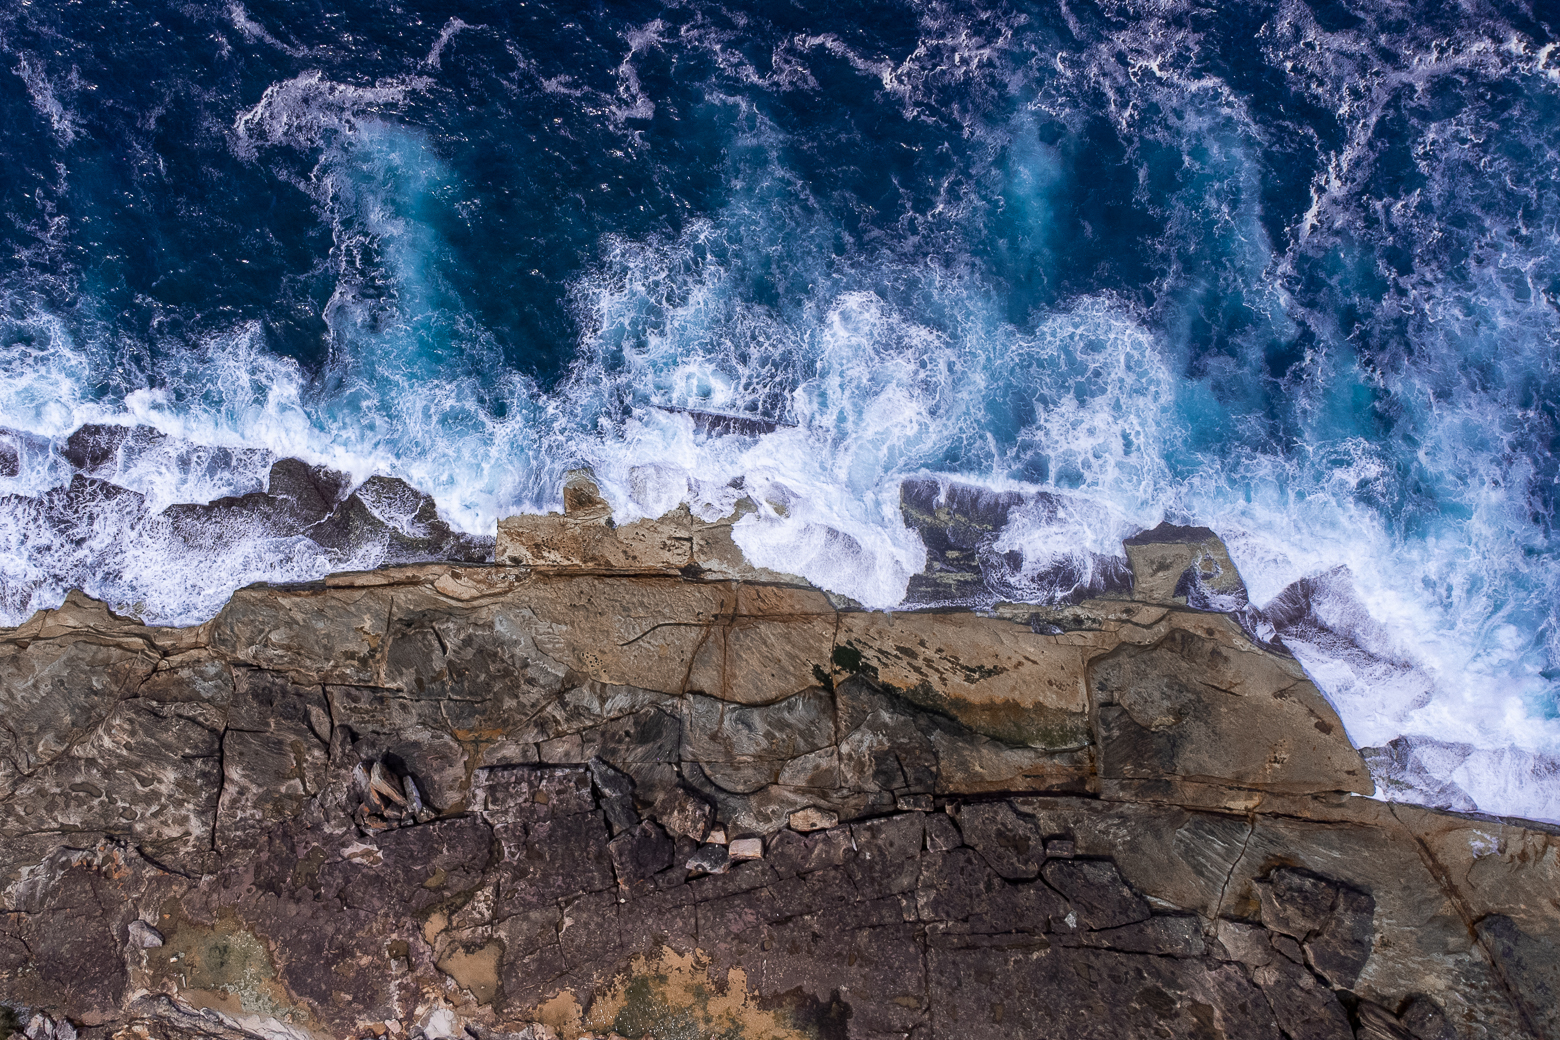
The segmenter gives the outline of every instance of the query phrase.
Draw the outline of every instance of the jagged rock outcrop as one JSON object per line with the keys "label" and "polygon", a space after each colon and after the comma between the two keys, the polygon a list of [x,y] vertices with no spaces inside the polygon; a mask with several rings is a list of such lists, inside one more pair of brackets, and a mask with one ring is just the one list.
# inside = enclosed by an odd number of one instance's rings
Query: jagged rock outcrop
{"label": "jagged rock outcrop", "polygon": [[[24,470],[54,486],[34,495],[11,494],[0,497],[26,529],[24,536],[75,546],[81,556],[82,578],[124,567],[124,559],[104,550],[126,538],[138,538],[175,558],[218,557],[244,539],[294,540],[338,567],[448,560],[481,563],[492,559],[493,538],[459,532],[440,516],[433,498],[398,478],[374,475],[355,485],[350,475],[292,458],[276,458],[264,449],[205,446],[166,435],[150,426],[82,425],[61,442],[0,428],[0,478],[16,476]],[[199,503],[152,504],[137,489],[157,484],[148,475],[178,473],[198,486],[201,474],[224,474],[224,482],[252,483],[256,490]],[[8,575],[6,595],[23,603],[45,575]]]}
{"label": "jagged rock outcrop", "polygon": [[79,595],[0,638],[0,998],[32,1040],[77,1032],[132,1037],[579,1036],[1265,1038],[1560,1036],[1553,1009],[1560,949],[1560,837],[1546,828],[1375,802],[1366,766],[1331,709],[1293,660],[1249,636],[1236,615],[1195,609],[1197,595],[1235,596],[1227,554],[1204,532],[1163,531],[1126,549],[1136,581],[1116,594],[1050,609],[1002,604],[990,612],[872,614],[840,607],[801,581],[746,568],[724,529],[683,516],[613,528],[589,484],[576,478],[563,515],[504,522],[497,566],[427,565],[337,576],[307,587],[243,589],[213,622],[185,631],[140,626]]}

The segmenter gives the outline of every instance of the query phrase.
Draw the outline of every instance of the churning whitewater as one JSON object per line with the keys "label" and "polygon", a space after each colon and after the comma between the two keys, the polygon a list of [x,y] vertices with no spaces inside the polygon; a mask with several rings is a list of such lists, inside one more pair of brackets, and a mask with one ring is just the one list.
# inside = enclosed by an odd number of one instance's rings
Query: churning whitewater
{"label": "churning whitewater", "polygon": [[[556,507],[565,470],[590,465],[621,523],[685,503],[711,520],[752,502],[735,533],[747,557],[878,609],[901,606],[928,553],[906,516],[908,488],[984,488],[1007,505],[983,558],[984,602],[1075,595],[1057,576],[1118,566],[1123,538],[1164,521],[1209,526],[1225,539],[1251,594],[1247,620],[1284,641],[1338,708],[1385,796],[1468,810],[1560,820],[1560,394],[1560,50],[1553,16],[1523,4],[1405,5],[1389,1],[1238,4],[831,5],[814,13],[770,4],[569,4],[169,3],[8,5],[0,14],[0,623],[14,625],[78,587],[150,622],[187,625],[213,616],[235,588],[417,558],[483,559],[499,516]],[[317,531],[294,514],[232,505],[283,481],[333,518]]]}

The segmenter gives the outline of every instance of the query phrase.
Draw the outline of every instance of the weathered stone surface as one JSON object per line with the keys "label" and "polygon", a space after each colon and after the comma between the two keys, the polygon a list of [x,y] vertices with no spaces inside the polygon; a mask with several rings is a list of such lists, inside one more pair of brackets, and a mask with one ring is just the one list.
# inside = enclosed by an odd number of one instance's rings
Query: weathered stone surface
{"label": "weathered stone surface", "polygon": [[1300,793],[1339,790],[1368,794],[1373,790],[1367,767],[1346,737],[1340,719],[1295,663],[1241,643],[1222,618],[1210,620],[1201,633],[1178,627],[1148,647],[1125,646],[1091,664],[1089,682],[1094,693],[1100,734],[1101,774],[1115,778],[1180,778],[1224,785]]}
{"label": "weathered stone surface", "polygon": [[1222,543],[1210,529],[1199,527],[1179,527],[1167,523],[1127,539],[1124,544],[1134,578],[1132,593],[1134,599],[1156,603],[1189,605],[1197,609],[1231,611],[1247,604],[1245,586]]}
{"label": "weathered stone surface", "polygon": [[583,573],[602,572],[701,575],[711,579],[727,579],[807,585],[802,578],[749,565],[732,539],[731,526],[755,507],[745,499],[733,515],[713,522],[695,518],[684,504],[656,519],[642,519],[619,525],[612,522],[612,512],[588,470],[574,470],[567,475],[564,488],[564,513],[513,516],[499,521],[494,557],[498,563],[524,566],[557,573]]}
{"label": "weathered stone surface", "polygon": [[56,639],[10,641],[0,652],[0,681],[6,694],[5,725],[0,734],[0,793],[5,793],[22,777],[53,760],[104,719],[118,700],[132,694],[156,666],[157,657],[152,647],[109,645],[83,640]]}
{"label": "weathered stone surface", "polygon": [[[1090,599],[1051,609],[1003,605],[994,616],[839,613],[819,592],[794,585],[708,579],[712,571],[604,573],[442,566],[336,576],[316,588],[244,590],[212,625],[184,632],[140,627],[79,596],[0,639],[0,1001],[89,1028],[146,1028],[148,1036],[361,1037],[378,1031],[492,1037],[545,1023],[568,1040],[638,1023],[649,1036],[691,1010],[779,1037],[1159,1037],[1553,1037],[1560,839],[1548,829],[1371,802],[1360,758],[1292,660],[1267,652],[1230,619],[1164,602]],[[382,830],[364,826],[362,770],[375,763],[426,802]],[[567,498],[578,525],[605,518],[582,484]],[[1224,576],[1208,553],[1186,564],[1210,596]],[[131,941],[134,927],[156,929],[163,947]]]}
{"label": "weathered stone surface", "polygon": [[843,616],[833,653],[835,664],[844,672],[866,675],[921,707],[949,715],[979,733],[1013,744],[1048,749],[1076,748],[1090,743],[1085,670],[1091,649],[1032,632],[1027,626],[997,624],[970,614],[899,614],[851,614]]}
{"label": "weathered stone surface", "polygon": [[1040,602],[1071,603],[1094,596],[1131,593],[1132,575],[1123,557],[1084,552],[1057,561],[1040,573],[1024,573],[1022,553],[997,551],[994,544],[1017,510],[1043,522],[1068,509],[1067,497],[1044,492],[1033,493],[999,492],[930,478],[905,480],[901,485],[901,512],[906,525],[918,533],[927,549],[928,563],[923,573],[911,576],[906,603],[929,607],[987,606],[993,599],[1018,596]]}

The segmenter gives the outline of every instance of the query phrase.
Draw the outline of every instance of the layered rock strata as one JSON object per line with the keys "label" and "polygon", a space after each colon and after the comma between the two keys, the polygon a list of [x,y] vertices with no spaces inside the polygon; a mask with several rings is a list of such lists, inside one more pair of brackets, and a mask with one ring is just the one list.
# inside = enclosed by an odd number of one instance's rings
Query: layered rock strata
{"label": "layered rock strata", "polygon": [[1002,605],[987,613],[866,613],[835,602],[796,579],[746,566],[724,527],[685,515],[615,527],[587,481],[573,481],[565,514],[501,524],[497,566],[430,565],[335,576],[315,586],[243,589],[212,623],[184,630],[144,627],[78,595],[0,638],[0,1001],[26,1036],[221,1037],[513,1036],[984,1037],[1559,1038],[1560,837],[1546,828],[1382,803],[1336,715],[1296,664],[1198,597],[1244,598],[1226,554],[1207,531],[1165,530],[1127,546],[1133,579],[1060,609]]}

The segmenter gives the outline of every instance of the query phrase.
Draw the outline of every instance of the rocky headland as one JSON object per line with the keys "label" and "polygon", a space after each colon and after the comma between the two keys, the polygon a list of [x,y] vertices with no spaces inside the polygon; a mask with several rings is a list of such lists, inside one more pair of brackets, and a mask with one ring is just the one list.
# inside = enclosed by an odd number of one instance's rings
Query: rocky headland
{"label": "rocky headland", "polygon": [[[1229,1040],[1560,1038],[1560,836],[1553,828],[1377,801],[1366,761],[1273,630],[1252,622],[1237,572],[1211,531],[1164,527],[1127,542],[1127,570],[1108,562],[1051,577],[1066,605],[872,613],[744,561],[729,528],[686,513],[617,526],[587,478],[572,477],[563,513],[502,521],[491,565],[444,562],[339,574],[310,585],[242,589],[212,622],[189,629],[148,627],[80,594],[0,636],[0,1036],[154,1038],[692,1038],[1223,1038]],[[922,512],[934,566],[911,587],[920,604],[956,602],[1003,569],[983,537],[1000,497],[949,511],[946,498],[910,488],[905,510]],[[322,538],[379,514],[315,473],[282,469],[264,496],[201,508],[260,511],[289,507]]]}

